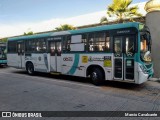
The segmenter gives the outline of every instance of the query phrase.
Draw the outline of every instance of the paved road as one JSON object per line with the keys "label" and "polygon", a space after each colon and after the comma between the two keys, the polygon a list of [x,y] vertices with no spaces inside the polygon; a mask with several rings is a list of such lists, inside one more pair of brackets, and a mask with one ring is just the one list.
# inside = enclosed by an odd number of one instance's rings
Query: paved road
{"label": "paved road", "polygon": [[[160,82],[155,82],[149,81],[141,85],[137,85],[125,83],[117,82],[106,82],[104,86],[98,87],[91,84],[90,81],[82,78],[75,77],[59,76],[55,76],[48,74],[39,73],[35,76],[31,76],[27,75],[25,71],[19,70],[12,68],[0,68],[0,111],[156,111],[160,110]],[[75,118],[60,118],[66,120],[71,119],[75,120]],[[116,119],[124,119],[128,120],[128,118],[113,118]],[[102,118],[93,118],[95,119],[102,119]],[[113,119],[111,118],[103,118],[105,119]],[[141,119],[147,119],[145,118],[138,118]],[[94,120],[92,118],[87,118],[90,119]],[[154,119],[152,118],[146,118],[149,119]],[[81,118],[76,118],[77,120]],[[135,119],[134,117],[130,119]]]}

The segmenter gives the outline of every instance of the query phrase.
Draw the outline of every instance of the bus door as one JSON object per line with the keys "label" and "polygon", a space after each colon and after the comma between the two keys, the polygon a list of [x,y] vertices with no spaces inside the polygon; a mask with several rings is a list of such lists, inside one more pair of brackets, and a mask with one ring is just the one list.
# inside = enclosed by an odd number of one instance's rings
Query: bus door
{"label": "bus door", "polygon": [[49,42],[50,52],[50,71],[53,72],[61,72],[61,41],[51,41]]}
{"label": "bus door", "polygon": [[17,47],[18,59],[17,57],[18,64],[18,68],[22,69],[24,66],[24,42],[20,41],[17,42]]}
{"label": "bus door", "polygon": [[134,64],[135,42],[136,44],[135,39],[135,37],[131,35],[129,36],[118,36],[114,37],[114,79],[119,80],[134,80]]}

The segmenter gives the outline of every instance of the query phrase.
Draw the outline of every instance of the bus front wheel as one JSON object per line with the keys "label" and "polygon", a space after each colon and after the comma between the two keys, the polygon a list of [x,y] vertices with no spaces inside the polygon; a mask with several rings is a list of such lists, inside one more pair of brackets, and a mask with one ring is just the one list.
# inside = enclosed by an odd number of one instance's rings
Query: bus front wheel
{"label": "bus front wheel", "polygon": [[103,84],[104,80],[103,74],[101,70],[97,68],[94,68],[91,73],[91,79],[94,85],[98,86]]}
{"label": "bus front wheel", "polygon": [[27,66],[27,71],[29,75],[33,75],[34,73],[34,67],[32,63],[28,63]]}

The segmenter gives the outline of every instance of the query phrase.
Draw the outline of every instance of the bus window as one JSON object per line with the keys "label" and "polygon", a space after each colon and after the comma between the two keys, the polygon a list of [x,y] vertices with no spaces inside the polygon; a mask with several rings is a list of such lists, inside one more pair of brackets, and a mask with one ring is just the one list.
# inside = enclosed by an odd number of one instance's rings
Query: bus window
{"label": "bus window", "polygon": [[143,52],[147,51],[147,40],[143,39],[141,41],[141,52]]}
{"label": "bus window", "polygon": [[36,51],[36,40],[32,40],[34,41],[31,41],[31,50],[32,52]]}
{"label": "bus window", "polygon": [[41,53],[46,52],[46,41],[43,39],[39,39],[38,41],[37,39],[36,46],[36,52],[40,52]]}
{"label": "bus window", "polygon": [[93,51],[105,51],[105,34],[103,33],[97,33],[95,36],[95,47],[98,48]]}
{"label": "bus window", "polygon": [[105,51],[108,52],[110,52],[110,37],[107,36],[106,39]]}
{"label": "bus window", "polygon": [[62,49],[63,47],[63,52],[69,52],[70,51],[71,37],[72,36],[65,36],[63,40]]}
{"label": "bus window", "polygon": [[57,52],[57,56],[61,56],[61,42],[56,42]]}
{"label": "bus window", "polygon": [[50,45],[50,50],[51,56],[55,56],[55,50],[56,46],[55,48],[55,42],[51,42]]}
{"label": "bus window", "polygon": [[22,47],[21,44],[18,44],[17,47],[17,52],[20,53],[22,48],[20,47]]}
{"label": "bus window", "polygon": [[134,37],[126,37],[126,55],[129,56],[133,56],[135,50],[134,47],[135,49],[134,44],[135,40],[134,42]]}
{"label": "bus window", "polygon": [[90,34],[89,37],[89,51],[91,51],[100,52],[105,51],[105,34],[103,33],[96,33],[94,38],[94,34]]}
{"label": "bus window", "polygon": [[92,33],[88,35],[90,36],[88,38],[89,44],[89,51],[94,51],[94,47],[93,49],[94,45],[94,34]]}
{"label": "bus window", "polygon": [[9,41],[11,42],[8,42],[8,53],[16,53],[17,50],[16,45],[17,42],[13,41]]}
{"label": "bus window", "polygon": [[116,39],[115,37],[114,48],[114,52],[117,53],[121,53],[122,51],[122,39],[121,41],[122,38],[121,37],[117,37]]}
{"label": "bus window", "polygon": [[71,36],[67,36],[66,47],[66,51],[70,51],[71,50],[70,46],[71,42]]}
{"label": "bus window", "polygon": [[84,50],[87,51],[88,51],[87,38],[87,34],[83,34],[82,37],[82,43],[84,43]]}
{"label": "bus window", "polygon": [[[147,37],[144,35],[142,35],[141,38],[141,57],[144,62],[151,62],[151,54],[150,47],[151,49],[150,45],[150,42],[147,42]],[[148,41],[150,41],[149,39]]]}

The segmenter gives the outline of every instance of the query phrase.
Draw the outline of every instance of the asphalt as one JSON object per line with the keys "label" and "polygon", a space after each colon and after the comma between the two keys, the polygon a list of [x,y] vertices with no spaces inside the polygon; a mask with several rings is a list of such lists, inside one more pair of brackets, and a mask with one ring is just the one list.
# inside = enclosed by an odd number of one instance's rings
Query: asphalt
{"label": "asphalt", "polygon": [[[91,84],[90,80],[82,78],[77,77],[63,76],[56,76],[42,73],[38,73],[34,76],[29,76],[25,71],[12,68],[0,68],[0,111],[160,111],[160,81],[149,81],[143,84],[139,85],[132,84],[119,82],[107,82],[102,86],[98,87]],[[138,118],[111,118],[113,117],[101,118],[95,117],[93,118],[84,118],[86,119],[105,119],[103,120],[110,119],[119,119],[123,120],[134,119],[148,120],[153,119],[160,119],[158,118],[151,118],[147,117],[143,118],[144,117]],[[78,120],[83,118],[77,118],[67,117],[65,118],[53,118],[58,120],[61,119],[65,120],[74,119]],[[52,118],[40,118],[43,119],[54,119]]]}

